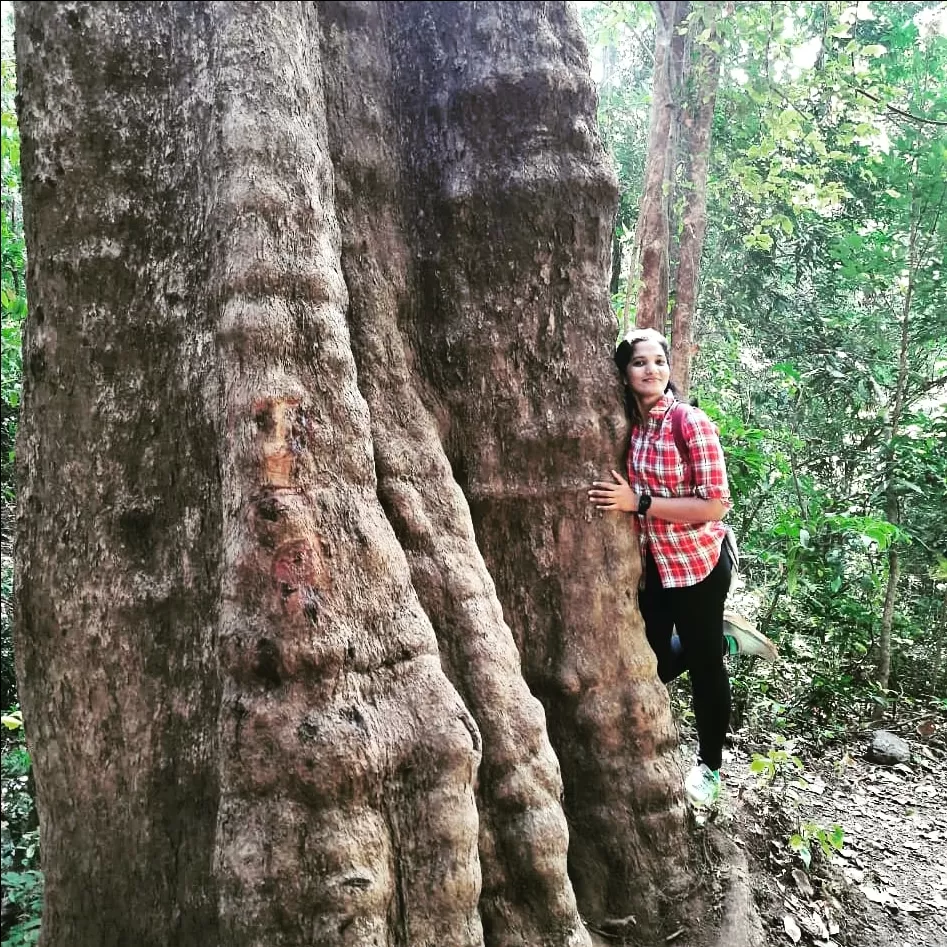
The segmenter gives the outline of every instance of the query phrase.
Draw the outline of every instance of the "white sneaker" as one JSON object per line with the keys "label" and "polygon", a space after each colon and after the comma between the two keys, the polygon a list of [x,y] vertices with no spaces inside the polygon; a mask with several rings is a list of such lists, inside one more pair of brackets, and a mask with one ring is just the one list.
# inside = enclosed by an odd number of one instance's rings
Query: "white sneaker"
{"label": "white sneaker", "polygon": [[724,633],[736,643],[738,652],[760,657],[768,661],[775,661],[778,655],[778,651],[776,645],[761,633],[743,617],[730,610],[725,610],[724,615]]}
{"label": "white sneaker", "polygon": [[685,780],[685,792],[692,805],[699,808],[708,808],[714,805],[720,796],[721,786],[719,773],[711,770],[704,764],[700,763],[691,770]]}

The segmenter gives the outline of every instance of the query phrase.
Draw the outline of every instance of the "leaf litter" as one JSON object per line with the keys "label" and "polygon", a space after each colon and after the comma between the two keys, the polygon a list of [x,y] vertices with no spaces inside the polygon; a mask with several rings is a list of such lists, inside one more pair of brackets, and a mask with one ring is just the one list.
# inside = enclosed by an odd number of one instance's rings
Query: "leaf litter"
{"label": "leaf litter", "polygon": [[[940,787],[947,784],[947,739],[933,732],[921,743],[915,735],[910,763],[887,767],[865,760],[865,741],[811,753],[800,773],[794,771],[768,783],[749,771],[754,752],[765,754],[768,748],[738,734],[725,765],[728,796],[718,821],[732,821],[735,836],[750,856],[757,904],[771,943],[843,947],[947,947],[944,917],[947,906],[947,816]],[[830,844],[833,826],[841,826],[843,837],[836,851]],[[801,759],[808,754],[798,745],[795,751]]]}

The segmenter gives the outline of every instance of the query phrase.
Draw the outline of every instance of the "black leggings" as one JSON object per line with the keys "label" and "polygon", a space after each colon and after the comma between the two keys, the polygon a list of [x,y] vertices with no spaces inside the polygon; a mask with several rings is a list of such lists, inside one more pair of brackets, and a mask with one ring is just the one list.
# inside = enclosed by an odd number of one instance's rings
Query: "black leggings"
{"label": "black leggings", "polygon": [[[693,586],[664,589],[650,550],[646,558],[644,587],[639,593],[639,607],[645,623],[647,639],[658,660],[658,675],[664,684],[678,677],[686,670],[690,672],[694,711],[699,741],[699,759],[711,769],[720,769],[722,752],[731,712],[731,700],[729,680],[724,664],[723,621],[724,604],[729,589],[731,566],[728,554],[723,549],[718,563],[705,579]],[[678,653],[673,650],[671,644],[672,632],[675,626],[682,646]]]}

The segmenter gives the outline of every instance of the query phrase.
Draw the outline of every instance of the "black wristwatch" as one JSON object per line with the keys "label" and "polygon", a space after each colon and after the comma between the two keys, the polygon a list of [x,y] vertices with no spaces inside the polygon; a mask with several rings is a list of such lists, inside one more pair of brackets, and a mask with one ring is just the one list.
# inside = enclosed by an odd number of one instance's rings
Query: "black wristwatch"
{"label": "black wristwatch", "polygon": [[639,503],[636,512],[637,516],[645,516],[652,503],[652,496],[648,494],[641,494],[639,497]]}

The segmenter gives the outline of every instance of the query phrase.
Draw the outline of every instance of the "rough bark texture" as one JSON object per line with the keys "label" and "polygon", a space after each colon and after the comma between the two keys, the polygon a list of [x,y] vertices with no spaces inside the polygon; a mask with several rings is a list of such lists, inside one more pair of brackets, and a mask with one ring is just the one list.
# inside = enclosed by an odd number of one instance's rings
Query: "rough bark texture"
{"label": "rough bark texture", "polygon": [[17,37],[31,316],[26,332],[17,580],[18,674],[35,757],[48,892],[42,945],[584,945],[604,920],[636,914],[640,939],[660,941],[674,901],[694,880],[670,716],[636,609],[638,558],[626,523],[588,513],[585,487],[615,461],[620,424],[607,296],[608,244],[616,192],[594,131],[594,93],[578,28],[560,3],[34,4],[18,8]]}
{"label": "rough bark texture", "polygon": [[[651,651],[643,646],[636,604],[637,558],[626,524],[589,514],[585,488],[617,450],[610,350],[608,304],[606,271],[615,186],[594,135],[594,90],[584,65],[584,48],[577,26],[563,17],[561,8],[498,4],[489,8],[457,7],[463,14],[422,36],[435,104],[412,116],[423,265],[417,300],[425,332],[420,369],[446,407],[443,439],[457,479],[469,501],[477,536],[520,650],[527,683],[546,708],[550,735],[563,769],[566,811],[571,824],[570,871],[583,912],[595,919],[636,914],[646,926],[678,892],[686,850],[678,847],[684,817],[676,787],[673,729],[667,721],[663,690],[653,677]],[[475,62],[468,51],[490,46],[489,36],[517,35],[520,42]]]}
{"label": "rough bark texture", "polygon": [[689,0],[657,0],[653,4],[655,15],[655,49],[648,146],[637,224],[632,249],[623,315],[623,330],[631,327],[630,300],[635,297],[634,325],[665,332],[668,312],[669,262],[669,198],[673,177],[673,144],[677,137],[674,92],[681,80],[677,68],[683,60],[680,38],[675,31],[689,6]]}
{"label": "rough bark texture", "polygon": [[716,39],[715,22],[719,12],[719,4],[707,3],[703,5],[703,28],[711,30],[710,41],[698,42],[693,62],[689,68],[680,115],[680,149],[684,167],[679,186],[683,191],[683,206],[680,231],[677,243],[677,267],[671,278],[673,288],[671,377],[681,397],[686,399],[689,395],[693,345],[693,315],[696,307],[700,262],[706,228],[706,191],[711,145],[712,126],[720,68],[720,55],[708,44]]}
{"label": "rough bark texture", "polygon": [[36,4],[17,8],[17,56],[30,311],[24,337],[24,409],[18,435],[19,502],[16,574],[16,650],[22,707],[27,716],[37,784],[46,887],[44,944],[195,943],[218,938],[217,886],[212,868],[220,790],[215,719],[223,696],[214,644],[220,621],[223,530],[214,317],[206,284],[207,255],[195,252],[206,231],[206,191],[198,162],[203,146],[197,130],[211,120],[197,29],[170,10]]}
{"label": "rough bark texture", "polygon": [[[444,667],[480,726],[485,749],[478,787],[483,884],[481,910],[489,942],[499,944],[589,943],[566,872],[567,828],[560,802],[562,787],[558,764],[548,739],[541,705],[530,693],[521,674],[519,656],[476,541],[465,496],[456,482],[438,432],[444,413],[413,368],[437,314],[428,312],[417,294],[421,273],[416,182],[411,164],[414,142],[402,140],[419,113],[436,106],[442,83],[423,78],[410,97],[395,93],[410,86],[432,51],[419,42],[419,34],[461,28],[470,11],[455,20],[420,3],[403,9],[398,19],[382,4],[332,4],[323,8],[329,98],[345,107],[330,113],[340,216],[343,223],[342,265],[351,294],[349,315],[361,386],[371,410],[380,499],[404,549],[420,601],[435,627]],[[491,45],[470,43],[466,47],[470,60],[491,59]]]}

